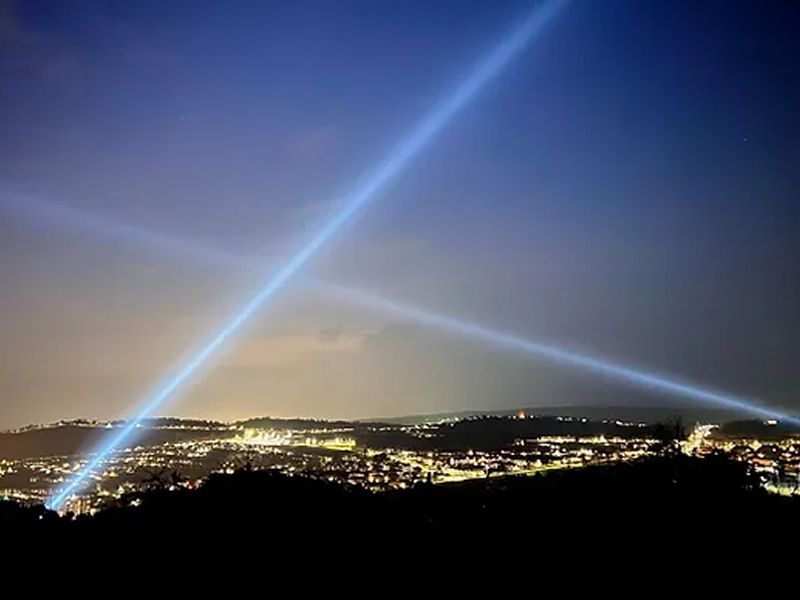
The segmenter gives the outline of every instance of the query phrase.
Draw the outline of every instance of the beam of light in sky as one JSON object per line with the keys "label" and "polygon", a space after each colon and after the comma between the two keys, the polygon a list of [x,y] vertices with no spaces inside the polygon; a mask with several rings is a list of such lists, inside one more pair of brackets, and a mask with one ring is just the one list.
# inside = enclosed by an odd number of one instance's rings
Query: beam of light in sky
{"label": "beam of light in sky", "polygon": [[143,227],[127,224],[96,214],[47,201],[33,194],[21,193],[11,189],[0,189],[0,210],[12,213],[17,217],[38,226],[52,227],[61,230],[89,235],[100,239],[182,259],[201,262],[213,267],[241,270],[245,261],[232,253],[216,251],[209,247],[156,232]]}
{"label": "beam of light in sky", "polygon": [[[423,324],[461,338],[486,342],[498,348],[520,352],[558,363],[591,371],[618,382],[632,384],[640,388],[738,411],[761,418],[774,419],[800,425],[800,418],[762,405],[757,402],[695,385],[672,377],[582,353],[472,323],[340,285],[313,280],[304,280],[313,291],[353,305],[391,315],[406,321]],[[46,221],[57,225],[60,217],[67,216],[62,226],[84,232],[92,232],[102,237],[154,251],[170,251],[176,256],[212,266],[252,271],[255,262],[202,245],[173,238],[135,226],[123,226],[106,219],[59,206],[49,211],[50,204],[37,200],[37,214],[46,214]],[[115,232],[113,236],[106,235],[110,231]],[[0,206],[9,206],[4,201]]]}
{"label": "beam of light in sky", "polygon": [[548,360],[554,363],[585,369],[615,380],[630,383],[642,388],[696,401],[702,403],[731,409],[766,419],[772,419],[800,425],[800,418],[762,405],[747,399],[730,395],[634,367],[522,337],[394,301],[336,284],[317,282],[314,286],[326,295],[338,298],[349,303],[394,315],[405,320],[427,325],[460,337],[473,340],[481,340],[499,348],[518,351]]}
{"label": "beam of light in sky", "polygon": [[456,113],[491,79],[513,58],[523,50],[529,41],[547,25],[567,0],[548,0],[532,12],[482,60],[466,79],[406,137],[352,194],[345,198],[338,212],[281,268],[265,284],[220,330],[161,387],[156,390],[127,423],[96,450],[93,458],[64,485],[47,503],[50,508],[57,509],[86,482],[93,472],[111,452],[134,433],[141,421],[160,407],[184,385],[220,348],[229,338],[303,267],[365,204],[400,172],[449,122]]}

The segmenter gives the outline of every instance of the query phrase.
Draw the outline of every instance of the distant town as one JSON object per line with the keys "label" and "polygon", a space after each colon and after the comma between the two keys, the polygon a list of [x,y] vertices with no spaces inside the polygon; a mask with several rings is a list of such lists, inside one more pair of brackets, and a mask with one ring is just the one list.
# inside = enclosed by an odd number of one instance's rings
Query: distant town
{"label": "distant town", "polygon": [[[625,462],[670,450],[703,457],[720,450],[749,465],[767,490],[782,494],[797,494],[800,474],[800,433],[773,421],[732,421],[724,423],[661,423],[593,419],[571,415],[541,415],[521,409],[512,414],[455,416],[406,422],[380,422],[256,419],[231,424],[185,419],[150,419],[142,428],[137,445],[114,454],[82,492],[71,497],[63,511],[77,514],[94,513],[150,488],[196,488],[209,474],[247,469],[268,469],[362,487],[375,492],[408,488],[422,482],[437,484],[505,475],[529,475],[548,471]],[[28,504],[42,503],[51,492],[88,462],[93,445],[122,423],[79,420],[0,433],[0,498]]]}

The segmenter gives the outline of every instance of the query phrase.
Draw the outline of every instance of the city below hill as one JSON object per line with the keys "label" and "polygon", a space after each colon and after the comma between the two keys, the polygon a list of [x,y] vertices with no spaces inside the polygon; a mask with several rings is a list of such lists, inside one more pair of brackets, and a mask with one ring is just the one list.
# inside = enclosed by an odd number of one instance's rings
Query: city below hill
{"label": "city below hill", "polygon": [[[346,433],[362,446],[375,448],[442,449],[474,448],[479,449],[502,448],[523,437],[568,435],[577,436],[601,435],[623,437],[645,437],[657,424],[679,420],[687,426],[693,423],[720,423],[712,435],[716,438],[743,438],[778,439],[800,433],[797,427],[787,424],[739,418],[725,411],[705,410],[682,411],[669,407],[575,407],[519,408],[494,412],[468,412],[413,416],[375,420],[337,420],[261,417],[226,423],[217,421],[168,417],[144,420],[133,445],[146,447],[172,443],[233,438],[248,429],[281,432],[311,432],[315,435]],[[0,460],[79,455],[91,452],[110,430],[123,425],[124,421],[103,422],[81,419],[0,432]],[[409,434],[409,427],[426,427],[429,433],[424,436]]]}
{"label": "city below hill", "polygon": [[272,539],[270,547],[285,550],[298,548],[319,549],[351,546],[378,549],[388,545],[427,544],[442,548],[467,550],[483,543],[505,544],[496,548],[543,548],[555,542],[577,549],[587,544],[679,547],[692,531],[717,538],[722,535],[749,536],[764,533],[766,517],[792,532],[800,523],[800,498],[772,495],[763,490],[746,465],[718,453],[702,459],[679,455],[652,457],[629,463],[553,472],[531,476],[511,476],[435,486],[421,482],[410,489],[379,493],[315,478],[241,469],[231,474],[213,474],[197,489],[166,490],[161,488],[122,496],[116,504],[90,516],[60,516],[39,506],[26,507],[10,502],[0,503],[0,524],[6,532],[35,536],[80,537],[114,539],[123,534],[147,544],[147,532],[176,539],[196,538],[215,539],[217,535],[231,541]]}

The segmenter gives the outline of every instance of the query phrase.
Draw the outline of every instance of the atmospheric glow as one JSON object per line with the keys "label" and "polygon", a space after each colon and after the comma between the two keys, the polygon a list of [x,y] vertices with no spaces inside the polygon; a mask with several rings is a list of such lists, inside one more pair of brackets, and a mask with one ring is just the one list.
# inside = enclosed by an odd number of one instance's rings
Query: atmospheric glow
{"label": "atmospheric glow", "polygon": [[[485,341],[509,350],[520,351],[564,364],[590,370],[621,382],[711,405],[734,409],[762,418],[799,423],[799,418],[764,407],[753,401],[700,387],[665,376],[543,343],[481,326],[339,285],[306,280],[312,290],[349,303],[424,324],[467,339]],[[177,239],[139,227],[120,224],[101,217],[28,197],[22,199],[5,195],[2,204],[6,208],[11,208],[27,217],[119,242],[220,268],[252,271],[255,262],[192,242]]]}
{"label": "atmospheric glow", "polygon": [[[762,406],[756,402],[694,385],[674,378],[565,349],[474,324],[336,284],[305,280],[312,290],[348,303],[389,314],[471,340],[484,341],[508,350],[520,351],[563,364],[590,370],[617,381],[711,405],[734,409],[757,417],[800,424],[799,418]],[[117,223],[103,218],[64,207],[26,198],[24,204],[16,200],[9,202],[4,199],[3,206],[13,208],[28,207],[22,216],[35,216],[53,224],[144,248],[149,251],[162,252],[210,266],[247,271],[251,271],[255,262],[214,249],[187,241],[179,240],[142,228]]]}
{"label": "atmospheric glow", "polygon": [[411,306],[394,302],[384,298],[338,285],[317,283],[317,287],[327,295],[333,296],[350,303],[393,314],[406,320],[422,323],[465,338],[481,340],[501,348],[520,351],[561,364],[583,368],[616,380],[633,384],[648,389],[748,413],[763,419],[773,419],[800,425],[800,418],[765,407],[746,399],[729,395],[632,367],[517,336]]}
{"label": "atmospheric glow", "polygon": [[315,236],[272,277],[239,312],[234,315],[164,386],[154,392],[128,423],[99,448],[90,462],[47,502],[50,509],[58,509],[85,481],[104,458],[131,435],[142,420],[154,412],[200,369],[236,331],[327,243],[366,203],[389,182],[444,128],[454,115],[544,27],[564,4],[566,0],[551,0],[535,10],[492,51],[446,100],[424,119],[412,132],[343,203],[340,209]]}
{"label": "atmospheric glow", "polygon": [[[505,349],[518,351],[599,373],[617,381],[711,405],[734,409],[762,418],[800,423],[798,418],[760,405],[756,402],[700,387],[665,376],[543,343],[460,320],[340,285],[306,279],[305,283],[314,291],[354,305],[367,308],[426,325],[471,340],[485,341]],[[50,222],[155,251],[163,251],[175,256],[208,265],[241,270],[252,270],[254,262],[191,242],[176,239],[138,227],[119,224],[99,217],[36,200],[35,214]]]}

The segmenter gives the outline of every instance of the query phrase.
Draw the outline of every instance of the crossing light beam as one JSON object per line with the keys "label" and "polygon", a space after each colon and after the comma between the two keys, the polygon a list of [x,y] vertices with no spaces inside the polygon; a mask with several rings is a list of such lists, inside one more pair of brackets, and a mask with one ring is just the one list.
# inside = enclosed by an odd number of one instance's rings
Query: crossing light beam
{"label": "crossing light beam", "polygon": [[653,391],[695,401],[704,404],[731,409],[760,418],[778,420],[800,426],[800,418],[766,406],[748,399],[731,395],[676,379],[580,352],[569,350],[544,342],[526,338],[395,301],[340,285],[328,283],[315,283],[315,287],[329,296],[386,314],[392,314],[405,320],[426,325],[466,339],[482,341],[505,350],[516,351],[547,360],[553,363],[587,370],[611,379]]}
{"label": "crossing light beam", "polygon": [[85,483],[95,469],[119,446],[134,434],[141,421],[150,415],[181,389],[254,314],[269,300],[299,271],[380,191],[421,151],[440,133],[458,111],[462,108],[547,25],[565,4],[567,0],[548,0],[537,7],[481,61],[466,79],[413,130],[343,202],[339,210],[283,267],[279,269],[251,299],[236,313],[162,386],[154,390],[126,425],[119,430],[99,447],[91,459],[47,501],[48,508],[57,509]]}
{"label": "crossing light beam", "polygon": [[[581,353],[548,343],[505,332],[345,286],[313,279],[304,279],[303,283],[312,291],[326,297],[423,325],[471,341],[481,341],[506,351],[520,352],[566,366],[588,370],[617,382],[707,405],[731,409],[760,418],[774,419],[798,425],[800,421],[796,416],[769,407],[755,400],[733,395],[697,385],[670,375],[657,373],[596,356]],[[124,244],[189,260],[198,264],[230,270],[253,272],[254,261],[189,241],[177,239],[139,227],[121,224],[99,216],[43,201],[31,196],[9,196],[4,193],[0,207],[18,212],[23,206],[22,217],[31,217],[59,227],[90,234]]]}

